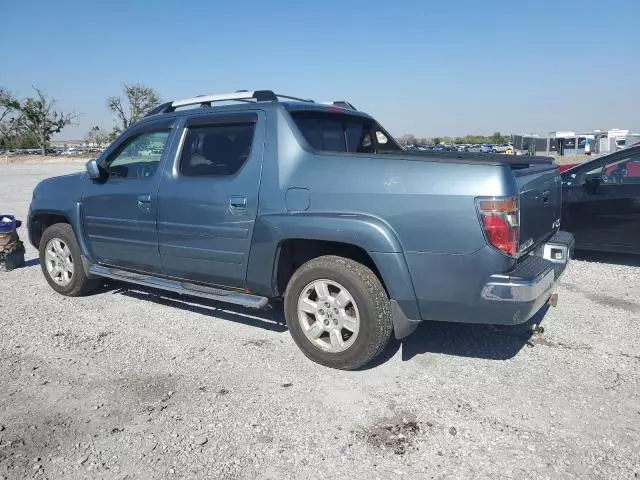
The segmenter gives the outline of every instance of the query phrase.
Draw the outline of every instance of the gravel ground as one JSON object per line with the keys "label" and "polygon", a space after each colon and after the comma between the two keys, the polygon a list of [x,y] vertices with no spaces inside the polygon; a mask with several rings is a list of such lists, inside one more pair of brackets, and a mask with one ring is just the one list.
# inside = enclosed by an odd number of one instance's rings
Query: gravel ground
{"label": "gravel ground", "polygon": [[[637,260],[626,258],[592,258],[574,261],[561,281],[559,306],[544,315],[545,333],[528,337],[514,331],[475,326],[424,323],[404,345],[392,344],[378,363],[358,372],[335,371],[312,364],[298,350],[284,327],[280,311],[258,313],[220,304],[157,295],[112,283],[92,296],[74,299],[58,296],[45,284],[34,248],[27,246],[27,267],[0,276],[0,478],[172,478],[279,479],[292,478],[590,478],[623,479],[640,477],[640,266]],[[33,186],[42,178],[80,169],[78,164],[0,165],[0,211],[25,218]],[[26,243],[26,228],[19,231]]]}

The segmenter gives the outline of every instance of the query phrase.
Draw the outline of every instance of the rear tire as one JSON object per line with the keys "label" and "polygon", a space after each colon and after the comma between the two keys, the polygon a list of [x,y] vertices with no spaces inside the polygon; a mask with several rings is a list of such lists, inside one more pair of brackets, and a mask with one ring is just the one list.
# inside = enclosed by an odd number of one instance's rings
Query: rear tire
{"label": "rear tire", "polygon": [[60,294],[73,297],[85,295],[96,288],[103,282],[99,279],[91,279],[87,277],[83,266],[81,253],[76,241],[73,230],[69,224],[63,223],[57,223],[47,228],[44,232],[40,241],[39,250],[40,264],[44,275],[51,288]]}
{"label": "rear tire", "polygon": [[352,370],[364,366],[380,354],[388,344],[393,329],[389,299],[378,277],[366,266],[347,258],[336,256],[322,256],[306,262],[293,274],[286,289],[284,304],[287,324],[294,341],[306,356],[315,362],[328,367],[345,370]]}

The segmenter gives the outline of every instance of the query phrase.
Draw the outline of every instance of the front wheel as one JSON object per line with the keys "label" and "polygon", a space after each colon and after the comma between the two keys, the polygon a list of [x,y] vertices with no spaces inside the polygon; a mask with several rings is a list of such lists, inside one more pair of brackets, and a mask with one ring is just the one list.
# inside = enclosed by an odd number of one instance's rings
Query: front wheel
{"label": "front wheel", "polygon": [[46,228],[42,236],[39,247],[39,257],[42,270],[45,277],[50,286],[57,292],[66,296],[80,296],[89,292],[101,284],[100,280],[88,278],[83,268],[80,250],[77,244],[73,230],[69,224],[59,223]]}
{"label": "front wheel", "polygon": [[311,260],[300,267],[291,278],[285,293],[285,316],[289,330],[295,342],[307,357],[317,363],[337,369],[352,370],[367,364],[383,351],[390,339],[392,331],[390,301],[378,277],[367,267],[350,259],[336,256],[323,256]]}

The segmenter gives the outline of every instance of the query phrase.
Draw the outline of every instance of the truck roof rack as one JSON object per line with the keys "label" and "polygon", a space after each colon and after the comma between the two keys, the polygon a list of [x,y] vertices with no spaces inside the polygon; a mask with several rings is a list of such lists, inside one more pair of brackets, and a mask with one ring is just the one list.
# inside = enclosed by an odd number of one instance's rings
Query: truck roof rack
{"label": "truck roof rack", "polygon": [[[201,107],[211,107],[213,102],[238,101],[244,102],[253,101],[259,102],[276,101],[282,99],[298,101],[308,103],[316,103],[314,100],[301,98],[289,95],[275,93],[270,90],[257,90],[253,91],[243,90],[239,90],[235,92],[225,94],[201,95],[185,99],[166,102],[159,105],[150,111],[146,116],[174,112],[177,108],[194,105],[198,105]],[[326,104],[333,105],[343,108],[356,111],[356,108],[348,102],[344,101],[336,101],[334,102],[326,102]]]}

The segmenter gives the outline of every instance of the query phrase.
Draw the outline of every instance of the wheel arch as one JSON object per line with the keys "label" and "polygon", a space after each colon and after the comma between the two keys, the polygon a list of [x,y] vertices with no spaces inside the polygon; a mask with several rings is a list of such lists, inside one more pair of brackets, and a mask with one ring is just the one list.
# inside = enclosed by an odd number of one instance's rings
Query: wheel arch
{"label": "wheel arch", "polygon": [[39,249],[40,241],[45,230],[56,223],[65,223],[69,224],[73,227],[68,215],[62,212],[39,210],[41,211],[32,212],[29,217],[28,226],[28,233],[29,241],[34,248]]}
{"label": "wheel arch", "polygon": [[397,302],[407,319],[416,320],[420,319],[413,283],[400,242],[390,226],[378,218],[359,215],[333,214],[284,214],[258,217],[255,226],[247,276],[247,286],[250,291],[271,297],[281,297],[288,281],[297,266],[317,256],[329,254],[344,256],[363,263],[377,275],[391,300]]}
{"label": "wheel arch", "polygon": [[282,240],[278,245],[274,260],[273,279],[276,296],[283,295],[290,278],[297,269],[305,263],[315,258],[328,255],[335,255],[353,260],[366,266],[374,272],[388,293],[384,279],[369,253],[361,247],[350,243],[306,238],[288,238]]}

